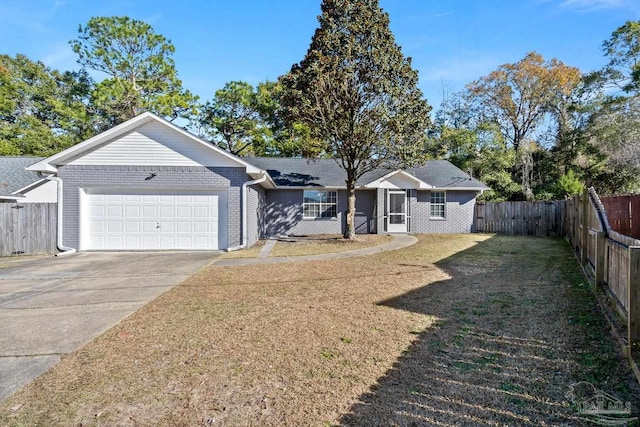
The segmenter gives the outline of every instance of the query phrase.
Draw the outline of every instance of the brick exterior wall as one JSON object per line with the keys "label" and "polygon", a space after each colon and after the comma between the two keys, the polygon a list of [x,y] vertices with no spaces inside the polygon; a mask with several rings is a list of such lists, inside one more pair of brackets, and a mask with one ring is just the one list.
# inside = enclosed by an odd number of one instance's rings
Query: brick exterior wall
{"label": "brick exterior wall", "polygon": [[[476,192],[452,191],[446,192],[445,219],[430,219],[430,191],[412,189],[408,191],[409,219],[408,232],[415,233],[444,233],[455,234],[472,232],[473,220]],[[378,216],[376,220],[378,233],[386,233],[386,210],[385,189],[377,189],[377,201],[376,201]]]}
{"label": "brick exterior wall", "polygon": [[[101,166],[87,165],[67,165],[59,168],[58,175],[62,180],[64,185],[63,197],[64,211],[63,239],[66,246],[78,248],[80,223],[79,189],[84,188],[159,189],[195,190],[211,188],[211,189],[227,189],[227,213],[220,209],[219,216],[226,215],[228,247],[240,245],[242,237],[241,204],[241,185],[249,179],[244,168],[188,166],[125,166],[105,165]],[[147,180],[151,173],[157,174],[154,178]]]}
{"label": "brick exterior wall", "polygon": [[[340,234],[344,232],[346,224],[347,192],[343,190],[338,191],[337,219],[303,219],[303,190],[282,190],[270,190],[266,191],[265,229],[262,237],[269,237],[281,235]],[[370,233],[375,232],[376,221],[375,214],[375,191],[357,191],[356,196],[356,233]]]}
{"label": "brick exterior wall", "polygon": [[412,190],[410,199],[412,220],[411,223],[411,232],[418,233],[447,233],[451,234],[468,233],[472,232],[474,210],[476,193],[474,192],[450,191],[446,192],[445,219],[430,219],[430,191],[418,191]]}

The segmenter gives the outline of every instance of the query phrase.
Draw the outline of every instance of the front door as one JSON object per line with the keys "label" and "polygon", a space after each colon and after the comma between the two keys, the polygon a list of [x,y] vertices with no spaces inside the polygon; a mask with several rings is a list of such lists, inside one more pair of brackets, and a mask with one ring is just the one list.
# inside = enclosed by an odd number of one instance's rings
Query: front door
{"label": "front door", "polygon": [[406,192],[403,190],[388,190],[387,199],[387,232],[392,233],[400,233],[407,232],[407,201]]}

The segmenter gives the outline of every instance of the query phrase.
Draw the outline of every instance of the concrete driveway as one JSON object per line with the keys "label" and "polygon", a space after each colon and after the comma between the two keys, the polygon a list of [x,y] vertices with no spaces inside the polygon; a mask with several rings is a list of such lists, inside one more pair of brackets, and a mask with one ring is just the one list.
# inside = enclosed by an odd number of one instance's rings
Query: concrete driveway
{"label": "concrete driveway", "polygon": [[165,291],[181,282],[217,257],[216,252],[140,252],[128,253],[105,252],[73,254],[69,256],[18,260],[0,259],[0,401],[56,364],[64,354],[74,351]]}

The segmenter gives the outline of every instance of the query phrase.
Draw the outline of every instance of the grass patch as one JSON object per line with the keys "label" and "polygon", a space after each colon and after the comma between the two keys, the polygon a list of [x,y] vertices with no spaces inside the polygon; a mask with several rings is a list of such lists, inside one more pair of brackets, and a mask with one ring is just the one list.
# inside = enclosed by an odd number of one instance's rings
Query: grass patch
{"label": "grass patch", "polygon": [[[316,235],[290,238],[278,240],[269,255],[271,257],[290,257],[340,252],[370,247],[380,245],[392,241],[392,236],[387,235],[367,234],[365,235],[356,235],[354,240],[345,239],[340,235]],[[265,244],[267,240],[260,240],[256,244],[249,248],[236,251],[222,253],[219,259],[257,258]]]}
{"label": "grass patch", "polygon": [[477,235],[419,235],[418,245],[362,258],[272,265],[225,267],[210,266],[136,312],[0,404],[0,425],[368,425],[580,425],[565,395],[571,382],[592,381],[597,387],[626,401],[640,402],[640,392],[604,325],[570,250],[563,240]]}
{"label": "grass patch", "polygon": [[388,235],[368,234],[363,235],[357,235],[353,240],[345,239],[340,235],[309,236],[301,238],[294,238],[290,240],[278,240],[271,254],[272,257],[290,257],[347,251],[375,246],[390,242],[393,237]]}

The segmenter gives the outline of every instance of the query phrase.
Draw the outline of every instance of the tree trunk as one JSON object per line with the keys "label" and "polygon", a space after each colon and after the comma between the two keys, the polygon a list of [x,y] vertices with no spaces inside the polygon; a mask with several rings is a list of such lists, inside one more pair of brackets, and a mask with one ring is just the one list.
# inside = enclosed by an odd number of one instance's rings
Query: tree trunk
{"label": "tree trunk", "polygon": [[356,210],[355,205],[356,201],[355,188],[355,179],[347,179],[347,185],[348,199],[346,221],[346,226],[344,236],[345,239],[349,239],[351,240],[355,238],[355,216]]}

